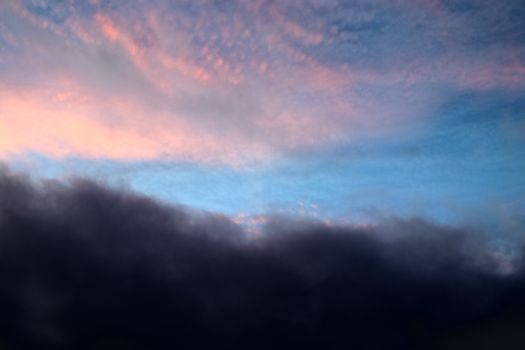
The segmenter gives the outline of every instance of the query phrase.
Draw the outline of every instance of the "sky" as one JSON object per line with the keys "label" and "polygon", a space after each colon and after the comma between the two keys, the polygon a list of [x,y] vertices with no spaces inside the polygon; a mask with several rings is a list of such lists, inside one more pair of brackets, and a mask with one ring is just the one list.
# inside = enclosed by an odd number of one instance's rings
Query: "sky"
{"label": "sky", "polygon": [[262,223],[268,215],[296,216],[329,222],[369,222],[388,217],[421,217],[438,223],[482,225],[501,231],[523,227],[525,198],[525,9],[520,0],[463,0],[379,1],[337,0],[271,1],[253,0],[221,1],[5,0],[0,3],[0,160],[9,167],[42,178],[88,177],[136,191],[167,202],[225,214],[244,224]]}
{"label": "sky", "polygon": [[415,349],[524,349],[525,299],[525,7],[522,0],[129,0],[0,0],[0,350],[190,349]]}

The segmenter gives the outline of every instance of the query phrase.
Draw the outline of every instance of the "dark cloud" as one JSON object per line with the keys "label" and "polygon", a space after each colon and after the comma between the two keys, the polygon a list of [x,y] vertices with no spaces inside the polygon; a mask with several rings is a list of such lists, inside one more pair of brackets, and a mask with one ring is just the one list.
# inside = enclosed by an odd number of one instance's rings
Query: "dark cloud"
{"label": "dark cloud", "polygon": [[282,219],[273,219],[261,235],[250,239],[242,229],[225,218],[162,205],[150,199],[111,189],[87,180],[35,184],[21,176],[2,171],[0,178],[0,345],[8,349],[300,349],[400,349],[509,348],[525,343],[520,335],[525,323],[525,280],[520,261],[506,270],[504,258],[494,253],[493,247],[478,232],[436,226],[423,221],[395,221],[367,228],[328,227],[317,223],[292,222]]}

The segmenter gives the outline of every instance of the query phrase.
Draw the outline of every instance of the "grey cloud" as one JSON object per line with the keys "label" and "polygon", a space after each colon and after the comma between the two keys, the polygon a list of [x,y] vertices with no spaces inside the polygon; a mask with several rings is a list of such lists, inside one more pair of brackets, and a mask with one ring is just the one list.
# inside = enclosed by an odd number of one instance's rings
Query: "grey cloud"
{"label": "grey cloud", "polygon": [[369,227],[330,227],[321,224],[274,218],[258,238],[251,238],[241,228],[222,216],[196,212],[185,207],[168,207],[152,199],[109,188],[89,180],[35,183],[3,170],[0,178],[0,343],[8,349],[193,349],[214,347],[219,349],[254,348],[397,349],[488,348],[524,345],[519,331],[525,317],[525,274],[519,258],[512,272],[502,273],[488,241],[478,232],[466,229],[441,227],[421,220],[388,222]]}

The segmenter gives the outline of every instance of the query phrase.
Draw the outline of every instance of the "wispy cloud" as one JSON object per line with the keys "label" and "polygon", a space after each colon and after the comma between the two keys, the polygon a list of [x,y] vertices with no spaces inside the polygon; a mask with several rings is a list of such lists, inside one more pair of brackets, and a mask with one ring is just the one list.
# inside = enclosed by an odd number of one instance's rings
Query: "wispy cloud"
{"label": "wispy cloud", "polygon": [[524,46],[517,39],[523,35],[519,19],[515,18],[516,4],[510,1],[495,5],[483,2],[469,7],[439,2],[417,4],[402,1],[390,4],[330,1],[280,4],[263,1],[236,1],[228,4],[156,1],[149,3],[131,2],[126,5],[110,1],[66,1],[59,3],[10,0],[2,4],[0,44],[0,90],[5,102],[0,112],[4,137],[0,149],[3,155],[31,151],[62,157],[71,155],[120,159],[149,159],[162,157],[199,162],[239,165],[271,159],[285,152],[351,143],[364,137],[402,131],[408,126],[430,117],[433,111],[455,91],[498,89],[516,91],[524,88]]}

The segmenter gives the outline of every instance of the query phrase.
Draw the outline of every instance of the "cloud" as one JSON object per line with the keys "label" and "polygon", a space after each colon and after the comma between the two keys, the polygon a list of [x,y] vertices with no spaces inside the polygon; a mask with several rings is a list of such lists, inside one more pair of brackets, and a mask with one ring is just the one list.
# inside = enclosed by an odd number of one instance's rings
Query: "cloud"
{"label": "cloud", "polygon": [[[260,1],[236,1],[229,4],[157,1],[122,4],[113,1],[61,2],[11,0],[0,4],[0,94],[14,103],[0,109],[1,132],[26,141],[0,145],[0,158],[34,151],[53,157],[80,157],[135,160],[169,158],[181,161],[243,165],[252,162],[265,162],[294,152],[340,146],[372,136],[400,133],[432,115],[441,104],[456,93],[466,90],[522,91],[524,86],[522,27],[517,4],[511,1],[492,6],[484,1],[477,6],[434,1],[416,5],[405,1],[386,4],[334,1],[316,1],[279,3]],[[88,128],[91,138],[74,137],[63,130],[65,123]],[[44,122],[22,107],[27,104],[48,117]],[[143,151],[138,152],[128,144],[142,144]],[[107,147],[101,147],[103,140],[113,140]],[[115,129],[119,130],[116,137],[107,136]],[[53,103],[42,94],[58,98]]]}
{"label": "cloud", "polygon": [[516,245],[516,256],[497,254],[481,233],[467,229],[443,227],[419,220],[386,222],[371,226],[329,226],[314,222],[299,222],[283,218],[271,218],[262,234],[254,237],[225,217],[203,213],[183,207],[170,207],[123,190],[111,189],[89,180],[54,181],[35,183],[22,175],[3,170],[0,174],[0,328],[0,344],[9,349],[71,349],[262,348],[313,348],[408,349],[412,348],[509,347],[523,344],[519,326],[525,317],[525,275],[521,260],[521,245]]}

